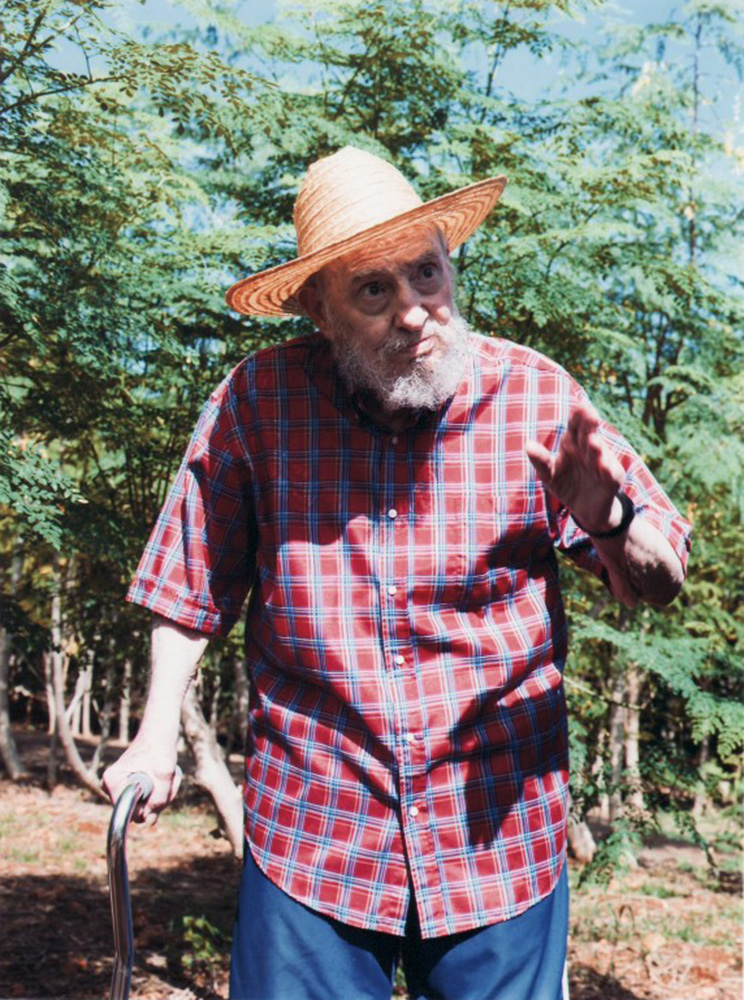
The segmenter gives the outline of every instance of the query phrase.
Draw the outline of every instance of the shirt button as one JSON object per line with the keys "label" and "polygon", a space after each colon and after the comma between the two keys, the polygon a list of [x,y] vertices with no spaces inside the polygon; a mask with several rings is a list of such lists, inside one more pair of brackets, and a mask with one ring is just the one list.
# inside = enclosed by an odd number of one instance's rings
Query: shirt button
{"label": "shirt button", "polygon": [[405,736],[406,742],[410,743],[414,742],[416,739],[416,735],[410,732],[408,732]]}
{"label": "shirt button", "polygon": [[399,439],[397,435],[393,435],[391,438],[391,442],[394,446],[395,445],[397,444]]}
{"label": "shirt button", "polygon": [[387,513],[389,518],[394,520],[398,515],[398,511],[394,508],[390,508]]}
{"label": "shirt button", "polygon": [[392,585],[387,588],[387,592],[390,597],[395,596],[397,593],[397,587],[398,586]]}
{"label": "shirt button", "polygon": [[399,654],[395,656],[395,663],[400,666],[404,664],[405,662],[405,658],[403,655]]}
{"label": "shirt button", "polygon": [[418,807],[414,805],[409,810],[409,815],[414,818],[419,815],[419,811]]}

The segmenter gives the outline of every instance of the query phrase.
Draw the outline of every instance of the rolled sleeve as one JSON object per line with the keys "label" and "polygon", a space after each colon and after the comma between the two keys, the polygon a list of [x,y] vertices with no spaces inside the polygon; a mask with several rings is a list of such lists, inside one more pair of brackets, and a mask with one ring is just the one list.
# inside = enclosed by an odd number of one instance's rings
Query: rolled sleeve
{"label": "rolled sleeve", "polygon": [[252,499],[250,458],[245,443],[244,413],[232,384],[234,373],[213,393],[203,410],[186,453],[146,547],[126,599],[188,628],[214,636],[226,636],[237,620],[254,576],[256,531]]}

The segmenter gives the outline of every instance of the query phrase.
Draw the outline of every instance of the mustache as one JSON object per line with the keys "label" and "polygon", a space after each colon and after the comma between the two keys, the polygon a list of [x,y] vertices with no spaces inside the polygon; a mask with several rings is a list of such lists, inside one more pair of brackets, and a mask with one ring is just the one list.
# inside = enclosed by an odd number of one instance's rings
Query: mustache
{"label": "mustache", "polygon": [[422,340],[437,337],[444,346],[451,343],[456,336],[452,329],[452,324],[444,325],[430,319],[425,324],[422,330],[409,332],[401,331],[390,335],[380,346],[378,353],[382,361],[393,357],[398,353],[413,346]]}

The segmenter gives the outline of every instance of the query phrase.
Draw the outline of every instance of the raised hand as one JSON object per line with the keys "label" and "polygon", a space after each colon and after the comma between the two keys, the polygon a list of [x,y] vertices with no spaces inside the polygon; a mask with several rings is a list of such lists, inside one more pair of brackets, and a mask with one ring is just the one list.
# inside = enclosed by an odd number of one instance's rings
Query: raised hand
{"label": "raised hand", "polygon": [[567,429],[555,454],[536,441],[527,442],[526,451],[539,479],[546,487],[574,516],[587,531],[606,532],[619,524],[622,517],[622,508],[616,496],[625,479],[625,471],[617,457],[599,434],[600,414],[587,402],[581,402],[571,415]]}

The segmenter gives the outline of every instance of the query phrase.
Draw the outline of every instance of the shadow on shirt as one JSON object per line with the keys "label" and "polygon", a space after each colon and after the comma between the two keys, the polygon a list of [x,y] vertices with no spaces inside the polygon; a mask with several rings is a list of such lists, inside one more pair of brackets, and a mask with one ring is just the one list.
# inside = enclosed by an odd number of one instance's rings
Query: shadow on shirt
{"label": "shadow on shirt", "polygon": [[451,757],[443,766],[453,770],[467,838],[471,846],[493,846],[498,840],[506,854],[523,851],[526,844],[542,855],[551,839],[562,840],[567,807],[568,753],[567,723],[564,694],[558,671],[552,666],[544,671],[553,674],[554,686],[542,689],[540,671],[510,689],[490,690],[473,699],[449,732]]}

